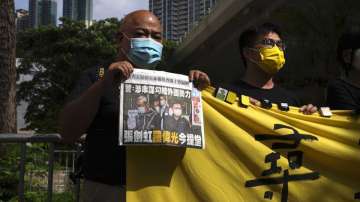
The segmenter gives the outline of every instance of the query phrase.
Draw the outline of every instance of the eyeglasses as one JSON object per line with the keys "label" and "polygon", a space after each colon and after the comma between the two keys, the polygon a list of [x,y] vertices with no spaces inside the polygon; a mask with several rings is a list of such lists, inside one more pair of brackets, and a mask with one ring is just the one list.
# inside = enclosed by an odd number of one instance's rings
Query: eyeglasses
{"label": "eyeglasses", "polygon": [[278,47],[282,50],[285,51],[286,47],[285,42],[284,42],[281,40],[276,40],[278,41],[268,38],[266,38],[262,40],[256,43],[256,44],[265,45],[263,46],[271,48],[274,47],[276,45]]}

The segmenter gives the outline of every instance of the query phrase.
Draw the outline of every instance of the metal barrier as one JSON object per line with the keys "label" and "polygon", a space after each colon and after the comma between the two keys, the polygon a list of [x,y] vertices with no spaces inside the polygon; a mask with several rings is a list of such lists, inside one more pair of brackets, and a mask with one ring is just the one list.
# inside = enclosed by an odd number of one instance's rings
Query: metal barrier
{"label": "metal barrier", "polygon": [[26,143],[49,143],[49,149],[48,158],[49,162],[48,173],[48,190],[47,201],[50,202],[52,201],[53,185],[53,179],[54,157],[54,144],[61,141],[61,136],[58,134],[48,134],[40,135],[18,134],[5,133],[0,135],[0,143],[16,143],[20,144],[20,164],[19,185],[18,189],[19,199],[20,202],[24,202],[25,201],[24,197],[24,193],[25,181],[24,182],[25,175],[26,147]]}

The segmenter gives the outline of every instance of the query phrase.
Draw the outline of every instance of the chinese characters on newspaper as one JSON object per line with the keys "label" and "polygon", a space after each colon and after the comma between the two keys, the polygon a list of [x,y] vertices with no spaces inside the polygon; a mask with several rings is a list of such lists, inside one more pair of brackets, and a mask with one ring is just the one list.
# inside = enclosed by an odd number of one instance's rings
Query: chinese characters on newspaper
{"label": "chinese characters on newspaper", "polygon": [[139,69],[135,69],[131,77],[120,85],[120,106],[119,129],[119,145],[168,145],[184,147],[200,148],[204,148],[205,142],[203,128],[203,118],[201,102],[201,93],[197,89],[192,87],[192,83],[189,81],[188,76],[165,72]]}

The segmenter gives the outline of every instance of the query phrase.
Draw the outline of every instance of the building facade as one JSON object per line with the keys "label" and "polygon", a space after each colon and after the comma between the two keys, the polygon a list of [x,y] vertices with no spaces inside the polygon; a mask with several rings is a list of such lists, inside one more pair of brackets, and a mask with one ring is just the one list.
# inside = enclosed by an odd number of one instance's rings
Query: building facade
{"label": "building facade", "polygon": [[39,23],[39,4],[40,0],[29,0],[29,26],[33,28],[37,27]]}
{"label": "building facade", "polygon": [[28,28],[30,27],[30,19],[29,12],[26,10],[22,9],[18,9],[17,11],[16,9],[16,31],[19,32],[23,31]]}
{"label": "building facade", "polygon": [[76,7],[77,5],[75,1],[76,0],[63,0],[63,17],[71,19],[76,19],[76,15],[75,11],[78,9]]}
{"label": "building facade", "polygon": [[149,10],[153,12],[157,16],[161,22],[163,27],[163,37],[168,40],[177,41],[181,40],[182,37],[194,27],[195,27],[202,18],[209,14],[212,7],[216,4],[216,0],[149,0]]}
{"label": "building facade", "polygon": [[43,0],[39,3],[41,4],[40,9],[41,7],[40,16],[40,25],[52,25],[56,26],[57,18],[57,1],[55,0]]}
{"label": "building facade", "polygon": [[29,0],[29,11],[30,27],[35,28],[41,26],[51,25],[56,26],[57,18],[57,1],[55,0]]}
{"label": "building facade", "polygon": [[63,16],[72,20],[82,21],[83,22],[88,26],[92,24],[93,14],[93,0],[64,0],[63,7]]}

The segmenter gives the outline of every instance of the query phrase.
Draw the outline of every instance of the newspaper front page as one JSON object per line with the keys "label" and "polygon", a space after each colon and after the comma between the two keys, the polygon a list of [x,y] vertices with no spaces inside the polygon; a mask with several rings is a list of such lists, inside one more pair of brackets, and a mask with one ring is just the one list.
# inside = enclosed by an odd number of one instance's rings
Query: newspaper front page
{"label": "newspaper front page", "polygon": [[122,145],[164,145],[204,149],[205,145],[201,96],[201,92],[195,88],[189,80],[188,76],[160,71],[135,69],[130,78],[120,85],[119,144]]}

